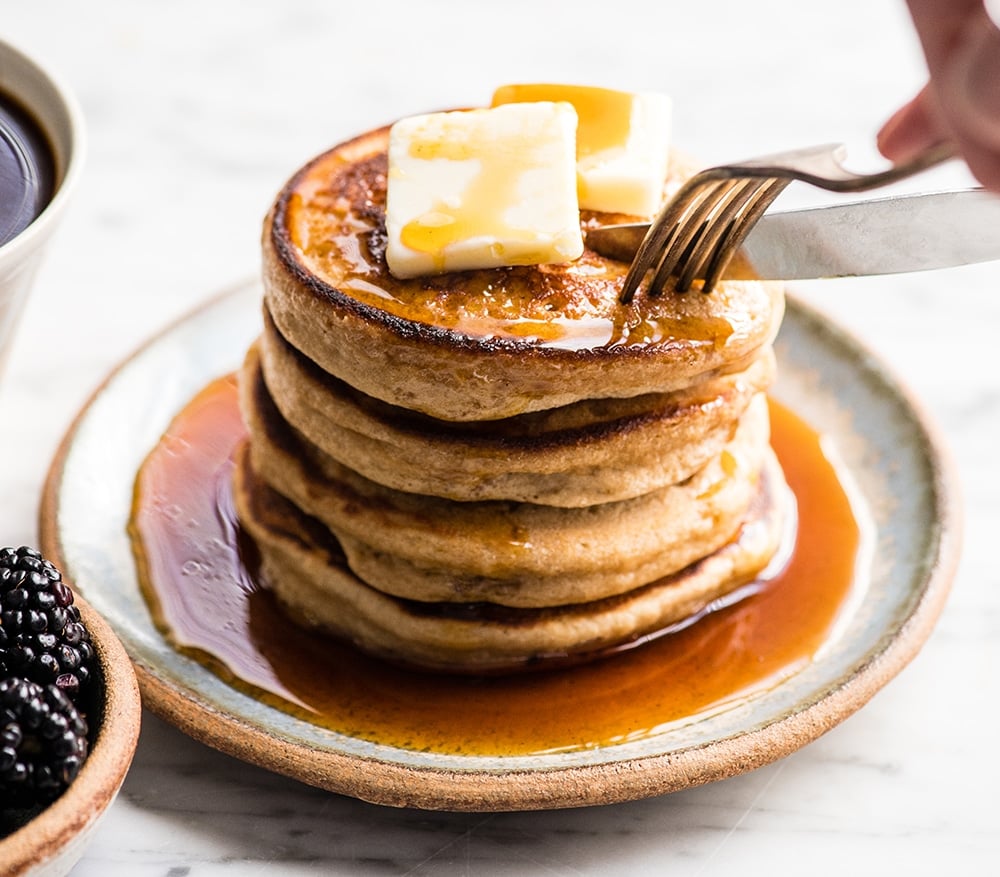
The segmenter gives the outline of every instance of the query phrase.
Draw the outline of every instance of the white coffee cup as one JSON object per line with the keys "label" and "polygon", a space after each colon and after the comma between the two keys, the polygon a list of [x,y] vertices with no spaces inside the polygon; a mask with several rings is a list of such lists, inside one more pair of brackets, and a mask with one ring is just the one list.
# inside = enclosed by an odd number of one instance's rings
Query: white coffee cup
{"label": "white coffee cup", "polygon": [[52,195],[45,207],[26,227],[0,247],[0,372],[2,372],[15,330],[39,265],[42,261],[52,234],[59,222],[80,176],[85,152],[83,115],[72,92],[40,63],[0,37],[0,93],[16,102],[30,115],[45,134],[55,162],[55,176]]}

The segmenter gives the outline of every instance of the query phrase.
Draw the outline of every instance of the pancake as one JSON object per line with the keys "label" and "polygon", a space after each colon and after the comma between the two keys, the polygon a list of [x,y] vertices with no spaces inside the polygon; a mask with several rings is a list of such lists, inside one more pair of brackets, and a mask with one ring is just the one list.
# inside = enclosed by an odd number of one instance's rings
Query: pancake
{"label": "pancake", "polygon": [[[757,281],[724,281],[710,294],[639,295],[628,307],[618,301],[627,265],[587,250],[575,263],[476,270],[405,280],[394,279],[385,264],[386,127],[341,144],[308,163],[281,191],[265,222],[262,244],[265,302],[282,336],[324,370],[371,397],[443,420],[484,421],[565,406],[587,399],[620,398],[685,389],[709,379],[746,370],[775,337],[783,311],[782,285]],[[584,228],[621,217],[581,212]]]}
{"label": "pancake", "polygon": [[482,423],[458,423],[436,420],[368,397],[319,368],[287,343],[265,313],[265,330],[244,364],[248,383],[256,382],[255,371],[261,367],[270,395],[284,418],[314,445],[340,463],[381,484],[398,490],[462,501],[509,500],[567,507],[581,507],[631,498],[686,479],[723,450],[750,401],[772,383],[775,357],[769,348],[745,371],[710,380],[686,390],[620,399],[590,399],[566,407]]}
{"label": "pancake", "polygon": [[[241,525],[258,550],[260,579],[294,618],[391,660],[437,670],[476,673],[593,657],[688,621],[720,601],[733,601],[778,553],[793,504],[770,445],[766,394],[776,372],[772,345],[785,307],[782,285],[755,280],[724,281],[710,293],[639,295],[627,306],[618,301],[628,266],[588,250],[576,262],[473,270],[401,280],[386,268],[387,127],[339,144],[304,166],[278,194],[263,228],[263,332],[248,351],[240,375],[240,400],[249,435],[235,466],[234,494]],[[630,218],[582,210],[582,230]],[[691,169],[674,156],[665,194],[679,185]]]}
{"label": "pancake", "polygon": [[424,603],[390,596],[365,584],[348,568],[343,550],[330,531],[259,480],[250,463],[249,447],[241,448],[233,486],[240,520],[260,551],[259,576],[298,622],[349,640],[369,653],[397,662],[436,670],[465,673],[497,672],[597,656],[691,618],[753,579],[778,552],[790,501],[776,458],[768,451],[755,499],[736,535],[721,548],[675,574],[617,597],[547,609],[515,609],[488,604]]}
{"label": "pancake", "polygon": [[245,377],[241,382],[242,403],[251,439],[251,459],[259,478],[329,529],[343,547],[352,570],[376,589],[411,599],[470,602],[486,600],[511,606],[544,606],[592,600],[627,591],[680,569],[729,541],[740,525],[753,497],[768,441],[768,415],[765,397],[759,395],[722,451],[687,480],[628,500],[577,509],[498,501],[461,503],[393,490],[364,478],[311,445],[282,419],[259,376],[255,384]]}

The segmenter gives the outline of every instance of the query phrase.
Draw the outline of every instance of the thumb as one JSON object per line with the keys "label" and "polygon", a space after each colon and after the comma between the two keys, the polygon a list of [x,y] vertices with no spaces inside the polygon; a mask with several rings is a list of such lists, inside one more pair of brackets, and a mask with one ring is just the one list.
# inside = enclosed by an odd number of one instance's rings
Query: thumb
{"label": "thumb", "polygon": [[941,113],[936,107],[931,87],[927,85],[909,102],[898,110],[886,121],[877,135],[877,147],[885,157],[897,162],[904,161],[932,146],[951,139],[951,132]]}

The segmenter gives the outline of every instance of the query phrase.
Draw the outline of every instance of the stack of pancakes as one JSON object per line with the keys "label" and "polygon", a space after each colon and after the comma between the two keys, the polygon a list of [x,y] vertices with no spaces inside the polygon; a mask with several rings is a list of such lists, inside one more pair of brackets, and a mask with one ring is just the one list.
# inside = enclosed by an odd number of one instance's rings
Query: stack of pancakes
{"label": "stack of pancakes", "polygon": [[[264,229],[264,330],[248,353],[240,376],[241,402],[250,437],[236,460],[235,493],[241,524],[258,548],[260,578],[294,617],[395,661],[442,670],[488,672],[599,655],[690,618],[755,578],[776,553],[782,536],[786,487],[770,448],[766,391],[775,375],[772,342],[784,311],[781,286],[756,281],[724,282],[712,293],[639,297],[626,307],[617,300],[627,266],[588,251],[573,264],[498,268],[403,280],[391,276],[384,261],[387,128],[337,146],[299,171],[279,194]],[[623,217],[583,212],[584,228]]]}

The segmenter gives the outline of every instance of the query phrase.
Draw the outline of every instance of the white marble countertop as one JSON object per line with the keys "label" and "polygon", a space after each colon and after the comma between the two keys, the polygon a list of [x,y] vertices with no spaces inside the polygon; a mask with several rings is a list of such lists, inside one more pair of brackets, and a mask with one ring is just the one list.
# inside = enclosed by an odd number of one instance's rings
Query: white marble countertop
{"label": "white marble countertop", "polygon": [[[663,90],[675,97],[675,142],[705,161],[720,161],[807,144],[844,140],[858,167],[876,159],[872,139],[882,120],[923,82],[923,63],[902,0],[802,3],[795,0],[705,0],[688,4],[620,2],[461,4],[444,2],[172,2],[1,0],[0,35],[49,61],[76,90],[89,124],[89,158],[82,186],[38,280],[0,388],[0,544],[35,543],[38,497],[50,458],[73,416],[108,370],[154,332],[221,288],[257,272],[259,227],[270,199],[294,168],[329,144],[403,114],[482,101],[503,81],[555,80]],[[591,809],[526,814],[460,815],[391,810],[326,793],[233,760],[193,741],[147,713],[132,771],[74,875],[198,877],[251,874],[776,874],[821,873],[994,874],[1000,847],[996,794],[1000,784],[993,701],[1000,693],[1000,575],[994,554],[1000,523],[1000,263],[904,277],[800,284],[797,290],[869,342],[923,402],[954,451],[963,483],[966,546],[953,591],[935,632],[917,658],[861,711],[791,757],[738,778],[655,799]]]}

